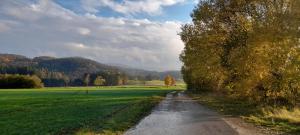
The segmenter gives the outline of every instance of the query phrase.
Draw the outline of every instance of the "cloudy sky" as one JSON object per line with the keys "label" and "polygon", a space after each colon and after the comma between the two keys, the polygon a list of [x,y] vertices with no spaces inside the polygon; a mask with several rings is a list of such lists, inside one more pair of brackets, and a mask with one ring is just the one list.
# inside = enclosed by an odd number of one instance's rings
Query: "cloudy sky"
{"label": "cloudy sky", "polygon": [[102,63],[111,63],[123,65],[127,65],[132,67],[159,71],[180,69],[181,65],[178,57],[183,48],[183,44],[177,34],[180,30],[180,26],[191,21],[189,15],[196,3],[195,0],[0,0],[0,53],[11,53],[23,55],[30,57],[41,56],[69,57],[74,56],[78,56],[92,59]]}

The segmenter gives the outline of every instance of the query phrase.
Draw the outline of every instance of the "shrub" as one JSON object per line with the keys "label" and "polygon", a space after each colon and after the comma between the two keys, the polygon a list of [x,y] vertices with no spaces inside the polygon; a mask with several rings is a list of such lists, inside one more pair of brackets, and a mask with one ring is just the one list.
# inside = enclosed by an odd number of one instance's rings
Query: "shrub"
{"label": "shrub", "polygon": [[5,74],[7,75],[0,75],[0,88],[4,89],[9,88],[39,88],[43,87],[43,84],[40,78],[34,75],[33,76],[25,75],[9,75]]}

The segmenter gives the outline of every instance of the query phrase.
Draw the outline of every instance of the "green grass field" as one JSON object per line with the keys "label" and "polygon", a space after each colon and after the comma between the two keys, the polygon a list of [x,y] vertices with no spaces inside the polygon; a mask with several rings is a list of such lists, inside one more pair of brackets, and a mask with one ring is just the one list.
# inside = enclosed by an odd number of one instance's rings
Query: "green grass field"
{"label": "green grass field", "polygon": [[[24,89],[8,89],[0,90],[0,133],[8,135],[11,134],[67,134],[105,133],[109,134],[116,133],[121,133],[138,122],[142,117],[149,113],[154,106],[159,102],[166,93],[176,90],[181,90],[184,88],[172,87],[151,87],[129,86],[123,87],[91,87],[87,88],[83,87],[65,88]],[[86,94],[86,90],[90,90],[88,94]]]}

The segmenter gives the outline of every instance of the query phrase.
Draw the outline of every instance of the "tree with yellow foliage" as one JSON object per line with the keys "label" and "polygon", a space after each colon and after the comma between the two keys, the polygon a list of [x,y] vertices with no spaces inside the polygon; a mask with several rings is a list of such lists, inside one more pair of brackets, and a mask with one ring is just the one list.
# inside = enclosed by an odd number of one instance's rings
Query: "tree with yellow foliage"
{"label": "tree with yellow foliage", "polygon": [[174,78],[170,75],[167,75],[164,80],[166,86],[174,86],[176,82]]}
{"label": "tree with yellow foliage", "polygon": [[239,97],[245,98],[252,102],[266,103],[272,105],[295,105],[300,96],[300,72],[299,67],[300,59],[299,36],[300,26],[299,22],[300,14],[300,0],[276,0],[272,1],[264,0],[206,0],[200,2],[194,10],[191,15],[193,21],[183,26],[180,35],[185,47],[180,57],[183,64],[182,71],[184,80],[187,85],[187,89],[191,91],[201,91],[224,92]]}

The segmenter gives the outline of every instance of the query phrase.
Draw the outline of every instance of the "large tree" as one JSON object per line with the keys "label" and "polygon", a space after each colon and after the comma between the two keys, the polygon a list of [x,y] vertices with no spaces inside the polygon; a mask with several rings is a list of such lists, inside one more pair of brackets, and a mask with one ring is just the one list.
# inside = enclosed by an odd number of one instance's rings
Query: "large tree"
{"label": "large tree", "polygon": [[194,10],[192,14],[193,23],[184,25],[180,34],[181,38],[185,44],[185,49],[181,55],[181,59],[184,64],[182,71],[189,90],[209,90],[222,91],[239,96],[246,97],[254,101],[263,101],[267,103],[282,104],[294,104],[296,99],[299,95],[299,63],[300,16],[300,0],[205,0],[200,2]]}

